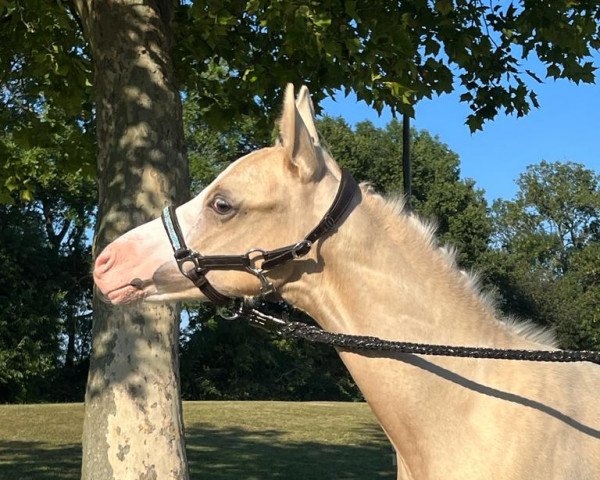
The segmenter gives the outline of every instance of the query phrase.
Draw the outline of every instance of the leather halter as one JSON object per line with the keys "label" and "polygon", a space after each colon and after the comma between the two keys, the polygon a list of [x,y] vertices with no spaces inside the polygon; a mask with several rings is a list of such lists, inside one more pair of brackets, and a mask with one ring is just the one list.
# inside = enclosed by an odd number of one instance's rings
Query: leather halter
{"label": "leather halter", "polygon": [[[341,180],[335,197],[332,204],[317,226],[302,240],[294,244],[267,251],[260,249],[253,249],[241,255],[205,255],[187,248],[176,214],[175,207],[171,206],[165,208],[162,214],[162,221],[174,252],[174,256],[180,272],[192,282],[211,301],[219,306],[228,305],[231,299],[219,292],[211,285],[206,277],[206,273],[211,270],[229,270],[246,271],[258,277],[261,283],[261,295],[265,296],[275,291],[273,284],[265,277],[265,272],[290,261],[307,255],[315,242],[337,229],[345,214],[349,208],[358,186],[351,174],[346,170],[342,168]],[[256,262],[262,259],[261,265],[257,267]],[[186,267],[189,263],[191,268]]]}

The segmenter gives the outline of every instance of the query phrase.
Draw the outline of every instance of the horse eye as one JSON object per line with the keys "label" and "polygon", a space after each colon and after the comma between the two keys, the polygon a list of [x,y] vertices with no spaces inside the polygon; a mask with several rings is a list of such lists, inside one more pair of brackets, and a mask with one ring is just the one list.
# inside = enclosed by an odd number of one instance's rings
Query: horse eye
{"label": "horse eye", "polygon": [[222,197],[216,197],[213,201],[211,205],[211,206],[216,213],[223,215],[229,213],[232,209],[232,207],[227,200]]}

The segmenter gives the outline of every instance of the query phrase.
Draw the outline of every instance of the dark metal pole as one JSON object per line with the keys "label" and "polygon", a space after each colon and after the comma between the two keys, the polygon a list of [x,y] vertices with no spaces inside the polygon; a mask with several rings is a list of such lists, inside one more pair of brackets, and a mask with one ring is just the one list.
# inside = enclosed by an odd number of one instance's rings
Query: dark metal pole
{"label": "dark metal pole", "polygon": [[410,151],[410,116],[407,114],[403,114],[403,141],[402,150],[403,172],[403,182],[404,194],[406,201],[406,206],[409,211],[411,209],[412,189],[412,183]]}

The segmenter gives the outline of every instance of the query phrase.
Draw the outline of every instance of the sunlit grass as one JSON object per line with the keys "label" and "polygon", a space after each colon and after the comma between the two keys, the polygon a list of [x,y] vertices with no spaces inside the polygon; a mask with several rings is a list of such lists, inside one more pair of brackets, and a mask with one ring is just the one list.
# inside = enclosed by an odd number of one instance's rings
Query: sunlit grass
{"label": "sunlit grass", "polygon": [[[268,478],[303,479],[395,479],[392,449],[365,403],[312,402],[184,402],[184,413],[187,435],[187,446],[191,477],[207,479],[263,479]],[[58,405],[14,405],[0,406],[0,480],[74,480],[80,477],[81,448],[80,443],[83,419],[83,404],[62,404]]]}

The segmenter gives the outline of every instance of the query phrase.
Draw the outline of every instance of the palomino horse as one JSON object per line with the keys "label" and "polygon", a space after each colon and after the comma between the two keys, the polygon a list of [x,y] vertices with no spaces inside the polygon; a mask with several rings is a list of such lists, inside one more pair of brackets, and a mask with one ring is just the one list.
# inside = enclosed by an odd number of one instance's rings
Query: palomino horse
{"label": "palomino horse", "polygon": [[[600,477],[600,368],[592,363],[560,364],[431,357],[340,351],[340,355],[397,451],[399,479],[486,479],[592,480]],[[518,324],[501,321],[469,277],[458,269],[447,249],[437,248],[430,227],[402,209],[402,203],[386,201],[365,186],[357,187],[336,230],[314,242],[311,251],[265,272],[265,278],[287,302],[311,315],[325,330],[417,342],[527,349],[548,349],[549,335]],[[204,255],[239,254],[257,247],[267,250],[295,244],[317,225],[331,205],[340,184],[341,170],[319,143],[310,98],[304,86],[295,100],[293,86],[287,86],[280,126],[280,141],[274,146],[258,150],[236,161],[195,198],[175,210],[186,244]],[[179,270],[160,218],[132,230],[112,243],[97,257],[94,275],[98,287],[112,303],[119,304],[141,299],[158,302],[206,298]],[[205,274],[215,292],[230,297],[259,296],[261,283],[250,271],[216,270]],[[252,261],[261,264],[260,251]]]}

